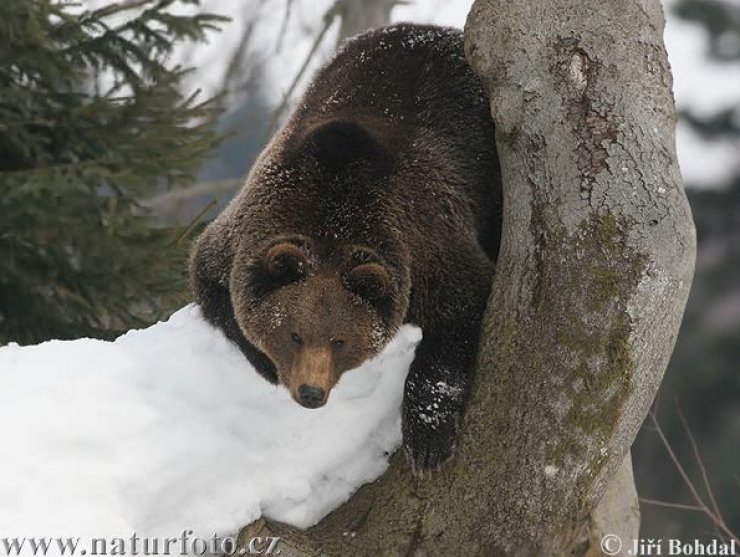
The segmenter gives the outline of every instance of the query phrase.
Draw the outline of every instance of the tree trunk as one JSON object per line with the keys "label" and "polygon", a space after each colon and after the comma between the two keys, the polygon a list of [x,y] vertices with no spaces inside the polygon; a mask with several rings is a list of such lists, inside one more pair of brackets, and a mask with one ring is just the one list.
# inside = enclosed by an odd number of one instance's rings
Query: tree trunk
{"label": "tree trunk", "polygon": [[[635,535],[634,495],[613,498],[632,486],[628,450],[653,400],[672,350],[692,278],[695,249],[694,228],[678,171],[674,143],[675,120],[670,71],[662,41],[663,19],[659,0],[477,0],[466,26],[466,51],[472,67],[482,76],[491,100],[504,181],[504,224],[502,248],[484,327],[477,379],[455,459],[432,479],[415,479],[398,453],[383,478],[360,489],[350,501],[307,532],[263,520],[243,530],[242,535],[281,535],[281,555],[420,555],[549,556],[600,554],[593,544],[615,519],[614,530]],[[616,480],[608,498],[595,510],[612,478]]]}
{"label": "tree trunk", "polygon": [[369,29],[383,26],[389,23],[391,10],[398,0],[343,0],[340,6],[341,22],[337,42],[340,42],[345,39],[351,37]]}

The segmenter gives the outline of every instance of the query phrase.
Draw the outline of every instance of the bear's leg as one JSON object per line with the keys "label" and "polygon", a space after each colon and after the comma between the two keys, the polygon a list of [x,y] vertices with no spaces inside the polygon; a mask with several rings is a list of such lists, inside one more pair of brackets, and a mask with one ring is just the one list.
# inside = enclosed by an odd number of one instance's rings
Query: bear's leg
{"label": "bear's leg", "polygon": [[245,338],[239,327],[235,317],[228,289],[215,281],[196,276],[194,287],[197,301],[206,320],[213,325],[222,330],[226,337],[236,344],[259,374],[272,383],[277,383],[277,373],[274,364],[268,357]]}
{"label": "bear's leg", "polygon": [[423,338],[417,350],[406,381],[402,413],[403,442],[406,453],[415,472],[439,468],[453,455],[464,409],[467,401],[474,369],[480,331],[481,314],[427,328],[423,332]]}

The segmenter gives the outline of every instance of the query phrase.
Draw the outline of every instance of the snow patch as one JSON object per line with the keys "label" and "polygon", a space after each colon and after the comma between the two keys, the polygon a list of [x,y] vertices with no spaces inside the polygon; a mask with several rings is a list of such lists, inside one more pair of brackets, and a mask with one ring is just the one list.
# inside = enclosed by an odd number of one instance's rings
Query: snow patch
{"label": "snow patch", "polygon": [[0,530],[3,536],[129,536],[134,532],[143,536],[176,536],[186,528],[198,535],[229,534],[262,515],[301,527],[309,527],[346,500],[361,484],[372,481],[386,470],[388,456],[401,444],[400,409],[404,381],[421,331],[404,326],[382,354],[363,366],[344,375],[324,409],[306,410],[293,401],[285,388],[271,385],[254,371],[236,347],[203,320],[197,307],[189,306],[176,313],[166,322],[125,334],[113,342],[88,339],[48,342],[31,347],[7,346],[0,349],[0,437],[4,453],[0,463]]}
{"label": "snow patch", "polygon": [[557,473],[559,470],[559,468],[553,465],[545,465],[544,470],[545,476],[550,477],[554,477]]}

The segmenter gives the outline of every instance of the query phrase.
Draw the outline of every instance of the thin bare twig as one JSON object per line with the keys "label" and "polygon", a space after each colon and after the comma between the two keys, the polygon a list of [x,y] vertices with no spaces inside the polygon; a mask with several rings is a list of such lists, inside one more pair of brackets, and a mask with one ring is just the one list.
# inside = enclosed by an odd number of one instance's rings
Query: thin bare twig
{"label": "thin bare twig", "polygon": [[652,423],[656,429],[656,432],[660,438],[673,463],[693,497],[696,503],[702,510],[706,516],[710,518],[715,525],[729,537],[740,544],[740,539],[727,527],[722,518],[716,515],[706,504],[698,492],[695,486],[678,458],[659,424],[654,409],[649,412]]}
{"label": "thin bare twig", "polygon": [[122,4],[126,9],[130,9],[134,8],[139,7],[146,4],[151,2],[151,0],[127,0],[124,2],[122,2]]}
{"label": "thin bare twig", "polygon": [[308,68],[311,61],[336,17],[341,11],[341,5],[344,0],[336,0],[332,6],[326,11],[323,17],[323,27],[315,39],[308,54],[299,70],[288,88],[284,94],[280,105],[274,110],[270,124],[269,130],[269,136],[276,131],[278,122],[298,84]]}
{"label": "thin bare twig", "polygon": [[239,85],[233,85],[237,81],[237,77],[245,68],[244,60],[250,55],[249,46],[254,32],[256,21],[250,21],[246,26],[242,33],[238,44],[233,50],[231,57],[223,76],[220,94],[222,95],[229,94],[234,95],[237,90],[241,90],[250,80],[249,78],[243,83]]}
{"label": "thin bare twig", "polygon": [[202,219],[207,212],[215,206],[217,205],[217,201],[215,199],[210,202],[193,218],[188,226],[177,236],[173,242],[176,245],[180,243],[183,239],[183,238],[187,237]]}
{"label": "thin bare twig", "polygon": [[686,504],[669,502],[640,497],[639,499],[640,503],[643,503],[661,507],[671,508],[676,509],[693,511],[704,512],[703,508],[699,506]]}
{"label": "thin bare twig", "polygon": [[222,193],[236,190],[244,184],[245,176],[234,179],[218,180],[197,184],[191,187],[176,189],[166,192],[148,199],[141,202],[142,205],[150,209],[155,209],[163,207],[173,203],[184,201],[200,195]]}
{"label": "thin bare twig", "polygon": [[684,414],[677,400],[675,404],[677,413],[691,446],[694,457],[699,467],[704,485],[713,509],[716,515],[724,522],[724,518],[718,507],[714,494],[708,479],[708,476],[695,439],[690,429]]}
{"label": "thin bare twig", "polygon": [[278,54],[282,50],[282,46],[287,29],[289,21],[291,16],[293,4],[293,0],[286,0],[285,12],[280,31],[278,35],[275,47],[275,53]]}

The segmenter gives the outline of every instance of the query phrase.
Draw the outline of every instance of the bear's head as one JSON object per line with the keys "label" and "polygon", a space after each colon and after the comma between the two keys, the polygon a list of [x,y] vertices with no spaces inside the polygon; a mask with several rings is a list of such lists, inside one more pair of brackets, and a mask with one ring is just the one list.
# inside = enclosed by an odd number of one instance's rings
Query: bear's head
{"label": "bear's head", "polygon": [[238,324],[246,338],[272,360],[276,368],[278,381],[287,387],[295,400],[305,407],[317,408],[325,404],[331,390],[345,371],[355,368],[378,353],[395,333],[402,321],[405,308],[399,301],[402,280],[397,271],[368,247],[321,242],[302,236],[275,238],[256,252],[237,254],[230,279],[232,300]]}

